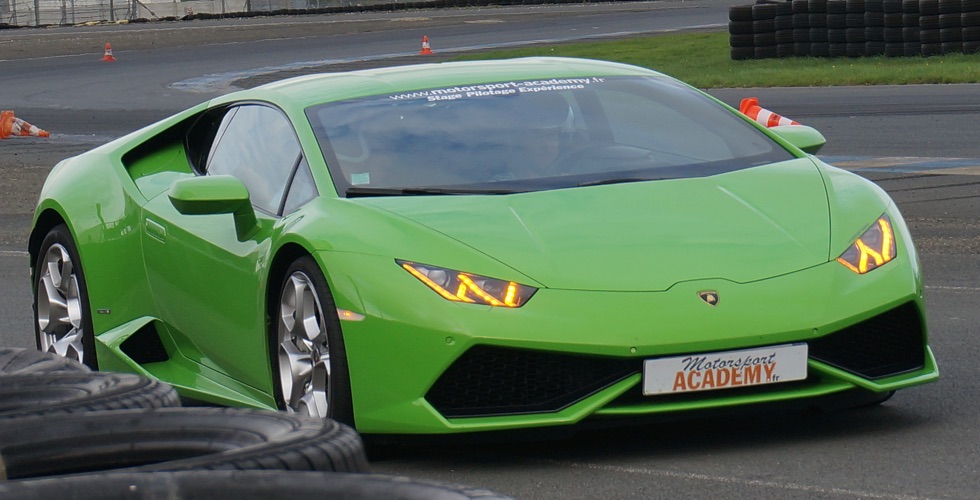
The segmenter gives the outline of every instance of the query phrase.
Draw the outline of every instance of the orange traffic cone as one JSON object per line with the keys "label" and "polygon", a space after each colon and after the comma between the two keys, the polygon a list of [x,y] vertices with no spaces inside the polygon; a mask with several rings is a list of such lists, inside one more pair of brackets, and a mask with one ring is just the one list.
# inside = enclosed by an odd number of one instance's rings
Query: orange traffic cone
{"label": "orange traffic cone", "polygon": [[110,43],[106,43],[105,48],[104,56],[102,59],[103,62],[113,62],[117,60],[112,53],[112,49]]}
{"label": "orange traffic cone", "polygon": [[35,126],[21,119],[15,117],[13,111],[5,110],[0,113],[0,139],[5,139],[11,136],[22,136],[49,137],[50,133]]}
{"label": "orange traffic cone", "polygon": [[431,50],[427,36],[423,36],[421,52],[420,50],[419,54],[424,55],[434,54]]}
{"label": "orange traffic cone", "polygon": [[754,97],[745,98],[741,101],[739,111],[755,121],[767,127],[771,127],[785,125],[800,125],[798,122],[788,119],[759,106],[758,99]]}

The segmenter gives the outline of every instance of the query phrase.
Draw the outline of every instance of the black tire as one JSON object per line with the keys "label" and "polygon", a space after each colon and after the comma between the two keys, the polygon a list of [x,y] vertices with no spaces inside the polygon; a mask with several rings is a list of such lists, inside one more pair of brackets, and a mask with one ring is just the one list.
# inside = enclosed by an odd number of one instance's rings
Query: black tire
{"label": "black tire", "polygon": [[927,15],[929,16],[922,15],[919,19],[919,27],[922,29],[936,30],[940,29],[939,16],[937,15]]}
{"label": "black tire", "polygon": [[[98,368],[89,299],[81,261],[74,239],[65,225],[61,224],[51,229],[42,241],[35,265],[33,277],[33,306],[36,343],[39,350],[55,353],[80,362],[94,370]],[[65,307],[77,307],[79,316],[77,320],[69,319],[70,325],[54,323],[41,316],[51,316],[48,308],[57,306],[58,301],[63,299],[66,304],[74,304],[76,297],[69,300],[67,296],[77,294],[77,304]],[[53,276],[54,272],[48,264],[52,261],[63,263],[57,266],[62,273],[67,269],[71,272],[67,281]],[[42,295],[44,289],[60,296],[53,306],[46,294]],[[78,342],[69,342],[67,346],[62,342],[78,336]]]}
{"label": "black tire", "polygon": [[108,410],[171,407],[180,406],[179,396],[172,387],[161,382],[132,374],[91,372],[39,373],[0,376],[0,420],[38,416]]}
{"label": "black tire", "polygon": [[961,15],[961,27],[965,28],[976,27],[980,27],[980,12],[966,12]]}
{"label": "black tire", "polygon": [[920,47],[921,55],[925,57],[935,56],[942,55],[942,45],[939,43],[922,43]]}
{"label": "black tire", "polygon": [[752,12],[752,5],[740,5],[730,7],[729,12],[729,20],[737,22],[749,22],[753,21]]}
{"label": "black tire", "polygon": [[0,497],[9,500],[32,500],[40,498],[71,498],[75,500],[188,498],[234,498],[238,500],[263,500],[273,498],[341,498],[353,500],[389,499],[394,500],[501,500],[509,498],[488,490],[452,484],[412,479],[407,477],[370,474],[298,472],[285,473],[274,471],[187,471],[181,472],[131,473],[118,472],[80,475],[57,478],[15,481],[0,483]]}
{"label": "black tire", "polygon": [[902,29],[902,38],[904,42],[920,42],[921,30],[917,27],[907,27]]}
{"label": "black tire", "polygon": [[903,0],[883,0],[882,7],[882,11],[887,14],[890,13],[901,13],[903,6]]}
{"label": "black tire", "polygon": [[939,4],[938,0],[919,0],[919,11],[920,16],[931,16],[939,14]]}
{"label": "black tire", "polygon": [[811,43],[811,55],[815,57],[830,57],[830,52],[829,43],[825,42]]}
{"label": "black tire", "polygon": [[962,33],[962,38],[964,43],[969,42],[975,42],[980,41],[980,27],[976,26],[969,27],[963,28]]}
{"label": "black tire", "polygon": [[829,14],[845,14],[847,11],[847,4],[846,0],[828,0],[826,3],[826,12]]}
{"label": "black tire", "polygon": [[828,34],[826,29],[820,28],[813,28],[809,30],[809,38],[810,42],[815,43],[825,43],[829,42]]}
{"label": "black tire", "polygon": [[886,41],[884,55],[887,57],[904,57],[904,43],[887,43]]}
{"label": "black tire", "polygon": [[774,18],[752,21],[753,29],[752,33],[757,34],[761,34],[772,33],[776,31]]}
{"label": "black tire", "polygon": [[940,34],[940,30],[937,29],[933,30],[920,30],[920,43],[925,44],[937,44],[941,43]]}
{"label": "black tire", "polygon": [[845,31],[845,42],[851,44],[859,43],[863,45],[867,40],[865,36],[865,28],[847,28]]}
{"label": "black tire", "polygon": [[730,56],[732,60],[748,60],[754,58],[754,48],[749,46],[750,47],[738,46],[732,46],[730,49]]}
{"label": "black tire", "polygon": [[866,27],[865,30],[865,37],[867,41],[884,42],[884,27]]}
{"label": "black tire", "polygon": [[865,43],[865,55],[869,57],[881,56],[885,54],[885,46],[884,42],[878,41],[870,41]]}
{"label": "black tire", "polygon": [[827,35],[829,43],[846,43],[846,29],[827,29]]}
{"label": "black tire", "polygon": [[820,41],[818,40],[813,40],[810,34],[811,29],[798,28],[793,30],[792,39],[791,41],[794,43],[809,43],[813,41]]}
{"label": "black tire", "polygon": [[779,15],[775,18],[774,23],[774,27],[777,32],[783,30],[788,30],[794,28],[794,17],[791,13],[787,15]]}
{"label": "black tire", "polygon": [[903,55],[906,57],[914,57],[921,56],[921,44],[918,42],[905,42],[904,44]]}
{"label": "black tire", "polygon": [[753,45],[756,47],[767,47],[776,45],[776,36],[775,32],[769,32],[767,33],[758,33],[753,36]]}
{"label": "black tire", "polygon": [[811,28],[827,28],[827,17],[826,13],[813,13],[808,15],[808,20],[807,25]]}
{"label": "black tire", "polygon": [[752,16],[752,20],[756,21],[774,19],[777,12],[777,6],[774,4],[756,4],[751,6]]}
{"label": "black tire", "polygon": [[769,45],[767,46],[759,46],[754,48],[754,57],[757,59],[762,59],[777,58],[778,54],[776,45]]}
{"label": "black tire", "polygon": [[23,479],[57,475],[124,469],[137,471],[232,470],[294,470],[340,472],[366,472],[368,468],[363,442],[353,429],[332,420],[292,415],[282,412],[227,408],[159,408],[155,409],[109,411],[13,419],[5,422],[0,431],[0,445],[6,465],[8,479]]}
{"label": "black tire", "polygon": [[953,13],[949,14],[941,14],[938,16],[939,24],[940,29],[961,28],[961,14],[957,13]]}
{"label": "black tire", "polygon": [[822,5],[823,10],[818,11],[821,12],[825,12],[826,0],[792,0],[791,3],[792,8],[792,12],[795,14],[812,12],[819,12],[811,9],[811,3],[823,4]]}
{"label": "black tire", "polygon": [[785,58],[794,57],[794,43],[784,43],[782,44],[777,44],[776,48],[777,50],[777,58]]}
{"label": "black tire", "polygon": [[[335,303],[325,278],[316,261],[308,255],[295,260],[286,271],[278,289],[270,335],[272,359],[275,377],[275,396],[280,409],[305,413],[314,416],[327,417],[348,425],[354,426],[354,416],[345,344]],[[283,334],[290,338],[289,327],[285,322],[292,314],[301,314],[299,307],[292,313],[283,314],[283,305],[288,300],[285,294],[290,290],[297,293],[309,293],[314,311],[306,311],[315,317],[319,333],[315,335],[291,336],[292,340],[282,338]],[[295,348],[312,354],[311,349],[316,348],[320,352],[311,358],[311,377],[304,388],[297,388],[295,379],[289,380],[295,372],[281,364],[290,357],[282,350]],[[296,322],[294,316],[291,320],[297,327],[309,321]],[[325,406],[310,406],[307,402],[311,400]],[[307,343],[302,340],[304,336],[315,341]],[[325,364],[318,370],[321,361]],[[291,393],[287,398],[286,391]]]}
{"label": "black tire", "polygon": [[980,53],[980,41],[964,41],[963,44],[963,54],[975,54]]}
{"label": "black tire", "polygon": [[963,44],[960,40],[956,42],[945,42],[941,43],[942,53],[945,54],[954,54],[963,52]]}
{"label": "black tire", "polygon": [[864,22],[866,27],[884,27],[884,14],[880,12],[866,12],[864,15]]}
{"label": "black tire", "polygon": [[865,26],[864,17],[863,13],[859,14],[855,13],[849,13],[845,15],[845,28],[859,28],[863,29]]}
{"label": "black tire", "polygon": [[738,21],[729,21],[729,34],[754,34],[754,28],[752,22]]}
{"label": "black tire", "polygon": [[962,4],[961,0],[938,0],[938,10],[939,14],[957,14],[962,12]]}
{"label": "black tire", "polygon": [[731,47],[746,47],[750,48],[754,46],[755,34],[733,34],[735,33],[729,35],[729,41]]}
{"label": "black tire", "polygon": [[944,28],[939,30],[940,41],[943,43],[958,42],[962,41],[962,28]]}
{"label": "black tire", "polygon": [[835,58],[847,56],[847,43],[829,43],[829,57]]}
{"label": "black tire", "polygon": [[829,29],[845,29],[847,24],[846,14],[828,13],[826,19],[826,24]]}
{"label": "black tire", "polygon": [[852,58],[864,57],[865,53],[865,42],[858,43],[849,43],[845,44],[846,47],[845,52],[846,56]]}
{"label": "black tire", "polygon": [[16,348],[0,348],[0,375],[10,375],[55,372],[80,372],[89,371],[88,367],[74,360],[53,354],[39,351],[34,349]]}

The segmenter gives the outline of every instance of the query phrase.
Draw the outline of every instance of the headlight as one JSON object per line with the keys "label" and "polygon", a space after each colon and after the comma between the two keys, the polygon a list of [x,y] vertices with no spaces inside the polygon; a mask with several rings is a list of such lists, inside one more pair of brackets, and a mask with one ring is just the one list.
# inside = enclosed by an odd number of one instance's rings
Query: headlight
{"label": "headlight", "polygon": [[896,252],[894,233],[888,216],[882,216],[836,260],[858,274],[863,274],[875,269],[895,258]]}
{"label": "headlight", "polygon": [[397,260],[400,266],[447,300],[453,301],[515,308],[521,306],[536,292],[536,288],[523,285],[514,282],[495,279],[454,270],[421,264]]}

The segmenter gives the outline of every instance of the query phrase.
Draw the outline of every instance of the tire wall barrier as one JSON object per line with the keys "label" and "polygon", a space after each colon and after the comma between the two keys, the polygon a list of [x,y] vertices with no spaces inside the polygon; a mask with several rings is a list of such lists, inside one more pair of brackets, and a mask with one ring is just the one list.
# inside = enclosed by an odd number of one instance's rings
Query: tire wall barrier
{"label": "tire wall barrier", "polygon": [[795,0],[781,1],[761,0],[755,4],[729,7],[729,35],[731,59],[738,60],[795,57],[858,57],[875,56],[898,57],[924,57],[956,53],[973,54],[980,53],[980,0]]}

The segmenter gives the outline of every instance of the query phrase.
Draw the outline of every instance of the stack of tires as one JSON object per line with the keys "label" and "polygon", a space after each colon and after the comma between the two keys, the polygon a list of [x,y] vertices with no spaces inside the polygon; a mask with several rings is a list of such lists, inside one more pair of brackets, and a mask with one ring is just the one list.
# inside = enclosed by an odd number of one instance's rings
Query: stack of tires
{"label": "stack of tires", "polygon": [[168,385],[132,374],[93,372],[81,364],[56,355],[26,349],[0,348],[0,498],[6,500],[48,498],[98,499],[111,498],[219,498],[258,499],[299,496],[358,498],[503,498],[493,492],[461,486],[418,481],[403,477],[366,474],[369,469],[363,442],[354,430],[335,421],[279,412],[228,408],[182,408],[177,393]]}
{"label": "stack of tires", "polygon": [[907,57],[962,53],[972,54],[980,52],[980,0],[795,0],[781,1],[761,0],[758,4],[733,6],[729,10],[729,34],[731,58],[735,60],[794,57],[855,57],[872,56]]}

